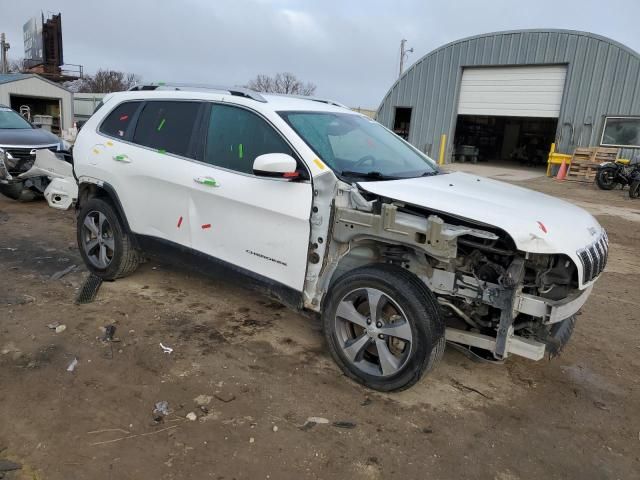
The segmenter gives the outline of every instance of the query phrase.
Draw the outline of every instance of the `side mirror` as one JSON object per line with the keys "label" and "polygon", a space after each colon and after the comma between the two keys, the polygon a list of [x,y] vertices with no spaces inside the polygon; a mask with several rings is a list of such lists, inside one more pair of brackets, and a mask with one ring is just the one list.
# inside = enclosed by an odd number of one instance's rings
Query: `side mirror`
{"label": "side mirror", "polygon": [[256,175],[280,178],[295,179],[299,177],[299,173],[297,171],[297,163],[295,159],[288,154],[278,153],[262,154],[254,159],[253,170]]}

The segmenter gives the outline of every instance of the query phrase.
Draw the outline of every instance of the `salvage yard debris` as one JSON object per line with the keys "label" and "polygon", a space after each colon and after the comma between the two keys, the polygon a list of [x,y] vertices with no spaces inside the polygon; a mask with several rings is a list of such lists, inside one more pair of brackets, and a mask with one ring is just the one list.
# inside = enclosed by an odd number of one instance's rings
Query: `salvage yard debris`
{"label": "salvage yard debris", "polygon": [[161,343],[159,344],[162,349],[164,353],[171,354],[173,352],[173,348],[165,346]]}
{"label": "salvage yard debris", "polygon": [[75,358],[74,359],[68,366],[66,370],[69,372],[73,372],[78,364],[78,360],[79,359]]}

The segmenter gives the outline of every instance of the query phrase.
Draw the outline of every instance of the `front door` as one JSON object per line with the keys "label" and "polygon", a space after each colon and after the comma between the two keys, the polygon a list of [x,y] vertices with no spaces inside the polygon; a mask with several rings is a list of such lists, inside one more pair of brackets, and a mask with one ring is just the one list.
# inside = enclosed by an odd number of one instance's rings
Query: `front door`
{"label": "front door", "polygon": [[198,166],[199,173],[194,178],[194,185],[189,201],[189,209],[192,245],[195,249],[265,278],[302,292],[306,268],[310,229],[309,221],[312,201],[312,186],[310,180],[294,181],[253,175],[253,161],[257,156],[267,153],[286,153],[295,157],[295,153],[279,133],[263,118],[244,108],[213,103],[209,116],[203,164]]}

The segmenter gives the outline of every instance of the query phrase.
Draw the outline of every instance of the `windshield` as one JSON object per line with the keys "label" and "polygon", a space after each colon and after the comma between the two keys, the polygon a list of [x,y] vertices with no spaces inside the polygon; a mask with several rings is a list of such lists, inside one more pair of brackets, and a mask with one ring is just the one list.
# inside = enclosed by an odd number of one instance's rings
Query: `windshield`
{"label": "windshield", "polygon": [[279,113],[304,141],[313,149],[315,153],[339,175],[344,176],[384,179],[408,178],[434,174],[438,172],[435,162],[416,150],[397,136],[376,122],[360,115],[344,113],[322,112],[281,112]]}
{"label": "windshield", "polygon": [[33,128],[31,124],[27,122],[24,118],[10,108],[0,106],[0,129],[29,129]]}

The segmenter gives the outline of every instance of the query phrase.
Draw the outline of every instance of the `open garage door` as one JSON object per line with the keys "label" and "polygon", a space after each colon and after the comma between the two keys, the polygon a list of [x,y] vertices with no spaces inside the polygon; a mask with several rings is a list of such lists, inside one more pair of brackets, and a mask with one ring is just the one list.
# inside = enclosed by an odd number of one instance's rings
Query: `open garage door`
{"label": "open garage door", "polygon": [[458,111],[458,115],[474,115],[557,118],[559,115],[566,74],[566,66],[562,65],[548,66],[507,67],[464,68],[460,89]]}
{"label": "open garage door", "polygon": [[454,141],[454,160],[459,162],[496,161],[510,161],[514,163],[532,166],[544,166],[551,142],[555,139],[566,74],[566,65],[552,66],[464,68],[459,96],[458,111]]}

